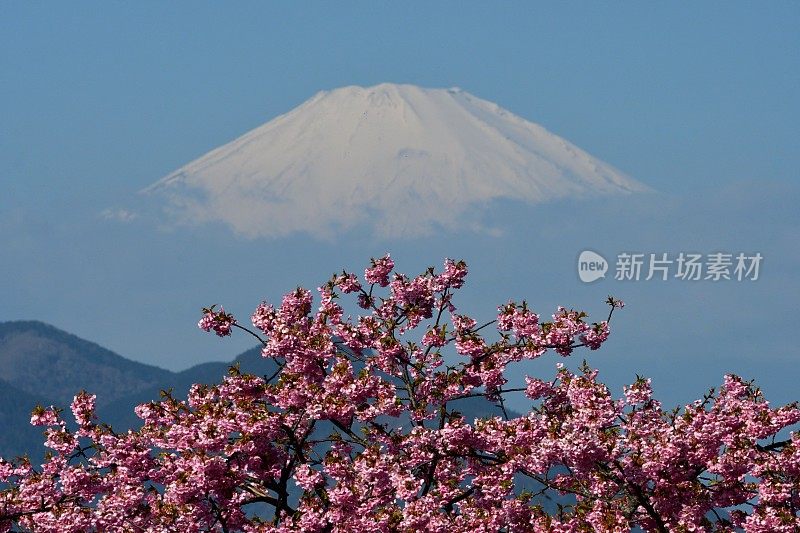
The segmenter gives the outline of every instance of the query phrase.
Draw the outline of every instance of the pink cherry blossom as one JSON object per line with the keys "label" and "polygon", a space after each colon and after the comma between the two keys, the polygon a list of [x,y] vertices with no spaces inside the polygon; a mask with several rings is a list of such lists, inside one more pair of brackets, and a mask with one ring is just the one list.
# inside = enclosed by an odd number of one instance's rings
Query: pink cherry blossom
{"label": "pink cherry blossom", "polygon": [[214,311],[214,306],[203,310],[203,316],[198,323],[199,328],[207,332],[213,329],[219,337],[231,335],[231,328],[236,322],[233,315],[226,313],[222,307],[219,311]]}
{"label": "pink cherry blossom", "polygon": [[[318,288],[318,302],[302,287],[287,294],[277,306],[264,302],[252,313],[253,332],[223,310],[205,309],[199,327],[226,336],[235,328],[260,339],[263,356],[273,359],[279,370],[272,376],[243,375],[236,367],[219,384],[193,384],[185,401],[166,396],[135,408],[142,427],[119,434],[95,418],[95,396],[79,391],[70,406],[74,422],[62,420],[60,409],[36,407],[30,423],[45,427],[45,443],[52,452],[38,465],[25,458],[0,462],[0,531],[87,532],[113,531],[326,532],[463,531],[542,532],[623,531],[727,531],[776,532],[800,530],[800,413],[797,403],[773,408],[754,385],[734,375],[725,376],[720,387],[681,409],[663,409],[646,378],[639,377],[616,398],[599,379],[600,372],[586,364],[575,372],[558,362],[555,373],[513,382],[517,363],[553,352],[564,357],[581,348],[599,349],[609,337],[611,315],[624,304],[609,296],[609,317],[592,323],[584,312],[560,307],[546,321],[525,302],[500,305],[496,320],[484,324],[457,310],[452,298],[467,278],[464,262],[446,260],[442,274],[430,269],[414,278],[394,272],[390,255],[371,262],[362,281],[345,271]],[[460,406],[480,396],[494,414],[468,420]],[[509,413],[505,399],[514,393],[530,400],[532,409],[522,414]],[[349,293],[364,312],[360,317],[345,316],[340,300]]]}

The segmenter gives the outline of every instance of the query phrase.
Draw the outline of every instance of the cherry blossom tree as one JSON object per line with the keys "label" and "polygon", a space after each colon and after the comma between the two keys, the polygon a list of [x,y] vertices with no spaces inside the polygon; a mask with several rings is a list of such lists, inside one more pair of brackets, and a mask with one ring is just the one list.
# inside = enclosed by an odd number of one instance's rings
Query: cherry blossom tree
{"label": "cherry blossom tree", "polygon": [[[530,377],[515,387],[505,377],[510,366],[552,352],[565,358],[581,347],[596,351],[608,337],[612,313],[624,304],[610,297],[607,319],[589,324],[586,313],[560,308],[546,321],[523,301],[500,305],[495,320],[482,324],[457,310],[453,297],[468,275],[465,263],[447,260],[440,274],[432,269],[412,278],[396,273],[389,255],[373,261],[362,278],[344,271],[319,288],[316,305],[310,291],[300,288],[286,295],[279,306],[260,304],[246,327],[224,309],[206,308],[198,326],[224,337],[237,330],[257,338],[278,369],[273,376],[248,376],[234,367],[219,385],[193,385],[185,402],[165,394],[162,400],[137,406],[142,428],[119,434],[95,419],[95,396],[80,391],[71,405],[73,425],[54,407],[35,409],[30,423],[46,427],[46,444],[52,451],[39,466],[24,458],[0,461],[0,531],[383,531],[627,531],[636,527],[651,531],[732,531],[775,532],[800,530],[800,434],[790,431],[800,418],[797,404],[772,408],[752,384],[729,374],[720,387],[682,409],[666,410],[653,398],[649,379],[639,378],[616,400],[587,363],[574,372],[559,364],[553,380]],[[458,407],[478,397],[496,406],[497,415],[467,420]],[[523,416],[508,412],[506,397],[525,394],[532,406]],[[360,316],[347,316],[342,301],[353,296]]]}

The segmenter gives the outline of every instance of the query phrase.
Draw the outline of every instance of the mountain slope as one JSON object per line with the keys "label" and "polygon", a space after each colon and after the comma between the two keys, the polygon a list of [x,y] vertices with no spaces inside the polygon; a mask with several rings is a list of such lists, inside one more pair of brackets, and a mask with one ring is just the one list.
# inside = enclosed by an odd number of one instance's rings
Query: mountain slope
{"label": "mountain slope", "polygon": [[[33,457],[41,457],[43,452],[43,428],[33,427],[29,424],[31,412],[36,405],[53,406],[66,410],[66,420],[70,422],[69,406],[75,394],[82,389],[96,395],[99,418],[120,430],[137,427],[140,423],[133,410],[140,403],[159,399],[159,390],[173,388],[176,397],[185,397],[192,383],[217,383],[222,379],[231,363],[224,362],[201,364],[179,373],[132,361],[90,342],[46,324],[35,321],[0,322],[0,457],[13,457],[28,452]],[[272,362],[263,360],[257,348],[238,356],[243,370],[258,372],[264,368],[271,368]]]}
{"label": "mountain slope", "polygon": [[[69,406],[75,393],[82,389],[97,395],[98,418],[120,431],[140,427],[141,421],[134,412],[135,405],[160,399],[160,391],[171,389],[175,397],[185,399],[192,383],[212,384],[221,382],[231,365],[238,364],[241,371],[258,375],[271,375],[277,368],[273,360],[261,357],[260,347],[255,347],[242,353],[231,362],[215,362],[200,364],[178,373],[131,361],[99,346],[41,322],[18,321],[0,323],[0,441],[0,457],[13,457],[28,452],[34,458],[43,456],[43,428],[29,426],[30,415],[35,405],[54,406],[67,410],[66,419],[70,424]],[[500,415],[496,407],[478,398],[468,398],[458,402],[457,408],[469,420],[478,417]]]}
{"label": "mountain slope", "polygon": [[166,195],[175,214],[184,221],[202,222],[223,221],[242,235],[276,237],[299,231],[327,235],[368,220],[380,234],[391,236],[408,236],[423,233],[437,225],[450,227],[466,223],[465,212],[497,199],[511,199],[534,203],[565,197],[637,192],[648,188],[540,126],[458,89],[425,89],[410,85],[381,84],[370,88],[350,87],[319,93],[295,109],[214,150],[169,175],[145,190]]}
{"label": "mountain slope", "polygon": [[98,403],[107,403],[147,387],[172,373],[165,370],[129,360],[97,345],[43,323],[34,321],[0,322],[0,379],[29,394],[47,396],[62,406],[68,406],[76,392],[83,388],[98,396]]}
{"label": "mountain slope", "polygon": [[45,450],[43,443],[44,428],[31,426],[30,423],[31,413],[37,405],[48,406],[54,404],[54,400],[38,395],[30,394],[7,383],[1,383],[0,390],[0,457],[11,458],[23,455],[27,453],[32,457],[41,457]]}
{"label": "mountain slope", "polygon": [[220,382],[228,373],[228,369],[233,365],[238,364],[242,372],[258,375],[271,375],[277,368],[273,360],[263,358],[259,346],[242,353],[231,362],[212,362],[200,364],[181,372],[166,376],[160,381],[146,388],[116,400],[107,405],[98,408],[98,414],[100,418],[112,425],[115,429],[120,430],[140,427],[141,421],[134,412],[134,407],[139,404],[160,399],[160,391],[171,389],[175,398],[185,399],[191,386],[196,383],[212,384]]}
{"label": "mountain slope", "polygon": [[[111,424],[117,432],[141,427],[141,420],[134,414],[134,407],[141,403],[159,399],[159,390],[172,388],[176,398],[185,398],[190,386],[195,383],[219,383],[232,364],[238,364],[242,371],[259,375],[271,375],[276,368],[274,361],[261,357],[260,346],[241,353],[232,363],[218,362],[199,364],[178,374],[130,361],[99,346],[40,322],[0,322],[0,353],[2,357],[0,392],[0,456],[7,459],[27,454],[35,464],[42,459],[46,450],[43,444],[43,428],[29,425],[31,411],[37,405],[54,405],[67,410],[66,418],[70,427],[68,404],[75,392],[82,388],[98,395],[98,414],[101,421]],[[454,402],[453,406],[471,422],[475,417],[500,416],[497,407],[482,399],[473,397]],[[57,391],[61,398],[49,398],[23,390],[13,385],[9,375],[28,386],[37,379],[40,391]],[[122,390],[135,391],[105,402],[102,394],[107,394],[113,386]],[[322,439],[334,429],[328,421],[317,425],[317,436]],[[559,503],[567,503],[567,497],[557,501],[538,499],[547,510],[555,511]],[[519,487],[535,492],[542,487],[520,478]],[[271,509],[263,507],[250,509],[268,520],[271,516]],[[407,416],[396,419],[385,419],[390,424],[408,426]],[[330,445],[324,441],[316,450],[324,455]],[[89,364],[93,372],[81,372],[80,364]],[[295,501],[300,494],[293,486],[290,497]],[[21,365],[26,356],[37,364]],[[143,387],[143,378],[136,373],[141,372],[149,382]],[[41,372],[40,367],[48,368],[51,372]],[[7,373],[6,365],[14,371]],[[511,417],[520,416],[509,411]]]}

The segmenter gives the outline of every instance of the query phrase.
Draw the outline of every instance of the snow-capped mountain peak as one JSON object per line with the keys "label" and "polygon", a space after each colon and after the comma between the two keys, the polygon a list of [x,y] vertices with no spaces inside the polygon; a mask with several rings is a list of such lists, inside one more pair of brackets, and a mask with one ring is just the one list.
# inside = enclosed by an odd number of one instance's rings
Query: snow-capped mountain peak
{"label": "snow-capped mountain peak", "polygon": [[202,222],[223,221],[238,233],[251,237],[277,237],[297,232],[328,237],[363,222],[371,224],[382,236],[415,236],[438,226],[449,228],[461,224],[465,212],[500,198],[535,203],[566,197],[638,192],[648,188],[540,126],[458,88],[436,89],[385,83],[367,88],[355,86],[320,92],[291,111],[198,158],[147,188],[147,192],[166,194],[173,212],[185,221]]}

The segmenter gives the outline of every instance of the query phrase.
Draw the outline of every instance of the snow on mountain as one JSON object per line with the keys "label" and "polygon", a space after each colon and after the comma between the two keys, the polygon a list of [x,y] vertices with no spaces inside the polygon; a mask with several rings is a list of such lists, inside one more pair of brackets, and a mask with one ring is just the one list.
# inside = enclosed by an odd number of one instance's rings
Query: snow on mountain
{"label": "snow on mountain", "polygon": [[497,199],[512,199],[535,204],[557,198],[646,191],[647,187],[534,123],[527,121],[496,105],[458,89],[426,89],[411,85],[382,84],[367,88],[353,86],[321,92],[293,110],[204,155],[144,190],[167,196],[171,212],[185,223],[225,222],[238,234],[250,237],[279,237],[299,231],[326,238],[365,222],[373,227],[376,233],[385,237],[412,236],[427,233],[437,226],[452,228],[462,225],[478,230],[465,216]]}

